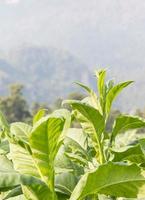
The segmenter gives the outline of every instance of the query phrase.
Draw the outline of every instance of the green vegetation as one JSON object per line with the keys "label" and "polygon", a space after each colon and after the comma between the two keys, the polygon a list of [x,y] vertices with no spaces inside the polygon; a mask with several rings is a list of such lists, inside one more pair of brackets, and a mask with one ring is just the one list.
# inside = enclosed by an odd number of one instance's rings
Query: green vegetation
{"label": "green vegetation", "polygon": [[[131,130],[132,132],[137,129],[145,128],[145,120],[139,117],[120,114],[120,112],[111,112],[113,102],[123,89],[130,85],[132,81],[123,82],[115,85],[112,81],[105,82],[106,74],[106,70],[100,70],[95,73],[97,81],[97,93],[87,86],[81,83],[76,83],[88,93],[84,98],[78,95],[78,100],[66,100],[62,103],[64,107],[53,111],[49,114],[46,113],[46,109],[41,109],[34,115],[32,125],[21,122],[8,123],[2,113],[0,115],[1,138],[0,149],[0,191],[2,200],[11,199],[15,200],[19,199],[38,200],[91,200],[116,199],[120,197],[127,198],[145,198],[145,137],[143,133],[141,138],[133,137],[133,141],[126,142],[125,133]],[[119,144],[119,138],[123,141],[123,136],[125,139],[124,145]],[[19,89],[15,94],[19,93],[19,102],[23,100],[20,96]],[[76,122],[78,126],[73,127]],[[56,105],[60,105],[60,100]],[[113,124],[112,128],[109,124]]]}
{"label": "green vegetation", "polygon": [[23,86],[18,84],[14,84],[10,86],[10,94],[9,96],[1,97],[0,100],[0,108],[4,113],[7,117],[7,119],[9,122],[24,121],[28,121],[31,116],[28,105],[25,99],[22,94]]}

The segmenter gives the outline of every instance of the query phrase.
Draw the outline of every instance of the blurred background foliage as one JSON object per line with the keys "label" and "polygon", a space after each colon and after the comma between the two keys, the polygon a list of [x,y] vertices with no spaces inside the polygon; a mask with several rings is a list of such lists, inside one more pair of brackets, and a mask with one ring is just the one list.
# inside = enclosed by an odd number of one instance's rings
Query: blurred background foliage
{"label": "blurred background foliage", "polygon": [[[11,84],[9,87],[9,92],[8,94],[4,96],[0,96],[0,110],[5,114],[7,119],[9,123],[20,121],[24,122],[31,123],[32,117],[36,114],[38,110],[43,108],[47,110],[47,113],[50,113],[57,109],[61,108],[63,99],[58,97],[54,103],[47,105],[46,103],[34,102],[30,104],[29,103],[27,99],[24,95],[24,85],[20,84]],[[119,115],[122,113],[119,109],[113,109],[110,116],[108,120],[107,128],[106,132],[110,132],[112,128],[114,119]],[[85,95],[79,92],[71,92],[65,99],[82,100],[85,96]],[[145,118],[145,109],[141,110],[142,109],[137,109],[133,114],[142,118]],[[136,132],[139,133],[144,133],[145,129],[140,129]],[[78,127],[78,125],[75,121],[75,125],[74,123],[73,126]],[[70,109],[69,107],[66,109]]]}

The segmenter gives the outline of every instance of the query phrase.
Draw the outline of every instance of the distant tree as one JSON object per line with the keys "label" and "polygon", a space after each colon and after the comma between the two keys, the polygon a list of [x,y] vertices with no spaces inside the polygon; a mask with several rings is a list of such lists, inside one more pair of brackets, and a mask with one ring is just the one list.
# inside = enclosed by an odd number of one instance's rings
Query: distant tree
{"label": "distant tree", "polygon": [[[145,118],[145,110],[141,111],[143,110],[138,109],[135,111],[135,115],[136,115],[142,118]],[[138,129],[137,132],[138,133],[145,133],[145,128],[140,128],[142,129]]]}
{"label": "distant tree", "polygon": [[81,93],[77,92],[72,92],[74,93],[70,93],[67,98],[69,99],[76,100],[81,100],[86,97],[85,96],[85,95]]}
{"label": "distant tree", "polygon": [[62,98],[60,98],[56,99],[56,100],[52,106],[52,109],[55,110],[61,108],[63,100]]}
{"label": "distant tree", "polygon": [[[61,98],[57,98],[53,104],[52,103],[51,109],[52,111],[58,109],[62,108],[60,107],[66,107],[64,108],[70,109],[70,107],[66,105],[62,106],[63,99]],[[72,92],[74,93],[70,93],[67,97],[66,99],[77,100],[81,100],[86,96],[78,92]]]}
{"label": "distant tree", "polygon": [[135,112],[135,116],[136,115],[140,117],[145,118],[145,112],[140,110],[141,109],[137,109]]}
{"label": "distant tree", "polygon": [[32,106],[31,112],[33,116],[41,109],[46,109],[47,113],[51,113],[52,112],[52,108],[47,106],[44,102],[43,104],[36,102],[34,102]]}
{"label": "distant tree", "polygon": [[30,113],[28,104],[26,100],[23,95],[23,85],[19,84],[12,84],[10,87],[10,94],[7,96],[1,96],[0,99],[0,108],[5,114],[9,122],[24,121],[29,121],[31,117],[31,113]]}

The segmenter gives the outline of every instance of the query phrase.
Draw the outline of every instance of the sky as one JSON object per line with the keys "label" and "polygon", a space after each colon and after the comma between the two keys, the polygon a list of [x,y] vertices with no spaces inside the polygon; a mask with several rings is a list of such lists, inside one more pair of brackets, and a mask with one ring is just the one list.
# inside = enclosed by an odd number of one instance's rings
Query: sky
{"label": "sky", "polygon": [[102,65],[109,65],[119,63],[127,66],[142,59],[143,63],[145,64],[144,50],[145,48],[145,0],[94,0],[36,0],[0,0],[0,49],[5,51],[16,48],[23,45],[35,45],[51,47],[55,47],[61,50],[66,50],[75,55],[88,64],[93,65],[97,64]]}

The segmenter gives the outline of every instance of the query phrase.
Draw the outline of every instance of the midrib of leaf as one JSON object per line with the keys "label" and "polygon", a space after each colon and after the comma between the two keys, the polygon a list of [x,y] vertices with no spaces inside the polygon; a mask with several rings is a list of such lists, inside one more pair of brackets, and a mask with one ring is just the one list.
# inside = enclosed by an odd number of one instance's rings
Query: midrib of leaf
{"label": "midrib of leaf", "polygon": [[[94,147],[97,153],[98,149],[99,150],[99,154],[100,160],[99,158],[100,164],[103,164],[104,160],[105,160],[104,155],[103,153],[101,144],[99,140],[97,132],[92,122],[91,122],[87,119],[86,118],[88,124],[89,123],[90,124],[92,129],[94,133],[93,134],[95,138],[95,140],[97,144],[97,147],[95,144]],[[97,159],[98,161],[98,158]]]}
{"label": "midrib of leaf", "polygon": [[[43,182],[45,182],[48,186],[51,190],[52,189],[52,185],[53,185],[51,181],[53,180],[51,180],[46,182],[45,177],[44,178],[43,174],[40,169],[38,165],[37,166],[37,161],[33,158],[35,165],[37,168],[39,172],[41,179],[42,177]],[[49,144],[48,140],[49,142],[48,129],[48,124],[47,122],[46,128],[47,132],[46,136],[47,138],[47,162],[49,163],[50,162],[49,153]],[[36,152],[36,149],[35,150]]]}
{"label": "midrib of leaf", "polygon": [[[34,165],[38,171],[38,173],[40,176],[43,182],[45,182],[45,180],[38,166],[36,160],[32,157],[34,156],[30,155],[32,160],[34,164]],[[28,153],[29,153],[29,152],[28,151]]]}
{"label": "midrib of leaf", "polygon": [[[100,143],[98,135],[96,130],[92,122],[90,122],[86,117],[84,118],[88,121],[86,122],[92,125],[91,126],[93,130],[95,138],[96,141],[98,145],[98,149],[96,147],[95,145],[96,153],[97,151],[99,148],[100,163],[101,164],[103,164],[105,160],[102,148],[101,143]],[[88,115],[88,114],[84,108],[82,106],[83,111]]]}

